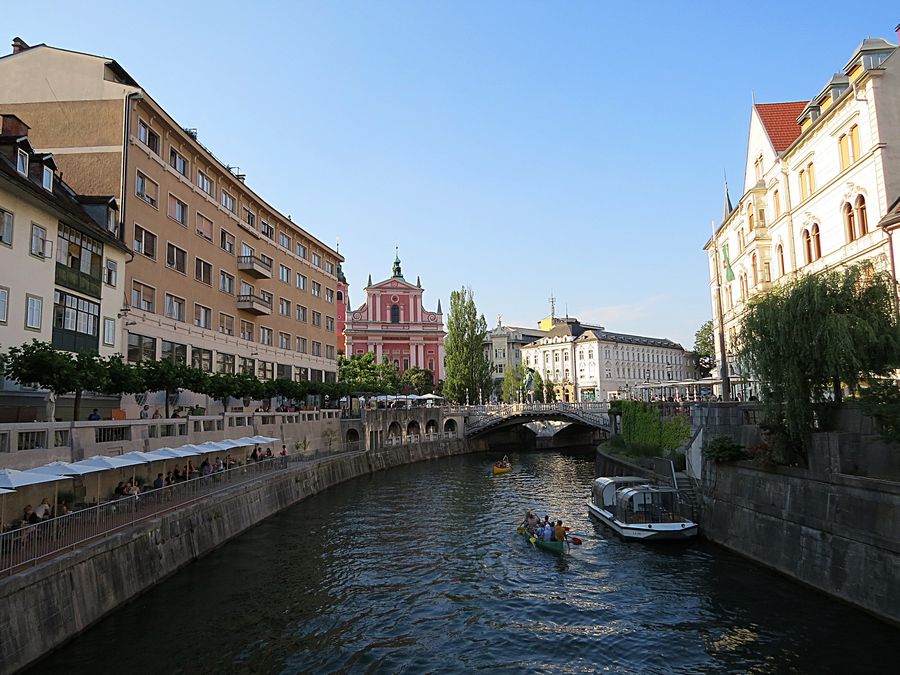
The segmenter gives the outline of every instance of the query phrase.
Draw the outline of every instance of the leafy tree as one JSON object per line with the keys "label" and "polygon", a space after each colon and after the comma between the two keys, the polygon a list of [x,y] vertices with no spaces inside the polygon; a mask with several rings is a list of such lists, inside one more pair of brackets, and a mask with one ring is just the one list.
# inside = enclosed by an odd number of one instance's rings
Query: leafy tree
{"label": "leafy tree", "polygon": [[525,375],[524,366],[518,365],[505,370],[501,386],[501,400],[506,403],[514,403],[519,400],[519,396],[523,391],[523,382]]}
{"label": "leafy tree", "polygon": [[368,352],[364,354],[354,354],[348,358],[342,357],[338,360],[339,374],[339,379],[347,391],[366,392],[378,392],[394,394],[398,391],[400,382],[395,369],[386,357],[380,364],[375,361],[375,353]]}
{"label": "leafy tree", "polygon": [[421,395],[427,394],[433,392],[434,388],[434,377],[432,371],[415,366],[412,366],[404,371],[400,378],[400,385],[402,390]]}
{"label": "leafy tree", "polygon": [[763,384],[763,394],[769,425],[783,425],[789,440],[797,447],[805,447],[815,423],[817,411],[823,411],[829,389],[835,402],[840,402],[844,384],[854,391],[860,382],[889,374],[900,365],[900,330],[894,310],[894,286],[889,274],[874,271],[870,265],[856,265],[843,270],[805,276],[792,283],[781,286],[753,301],[744,316],[739,336],[739,356],[749,369]]}
{"label": "leafy tree", "polygon": [[76,354],[55,349],[49,343],[33,340],[32,342],[10,348],[4,359],[4,369],[6,376],[24,386],[35,386],[49,390],[51,394],[48,398],[47,409],[47,418],[52,421],[55,417],[55,405],[57,397],[70,393],[74,393],[73,415],[76,420],[80,418],[80,410],[82,395],[85,390],[102,390],[105,375],[103,366],[96,355],[83,352]]}
{"label": "leafy tree", "polygon": [[139,393],[145,391],[146,387],[141,368],[124,361],[121,355],[113,355],[104,361],[105,376],[102,387],[98,390],[107,395],[118,395]]}
{"label": "leafy tree", "polygon": [[712,321],[705,321],[695,333],[695,340],[693,348],[698,367],[701,373],[701,377],[707,377],[710,373],[715,365],[715,356],[713,326]]}
{"label": "leafy tree", "polygon": [[477,401],[480,393],[483,396],[488,395],[492,388],[490,364],[483,350],[483,344],[487,331],[487,325],[483,315],[478,314],[471,289],[465,287],[451,293],[445,349],[446,376],[443,387],[444,396],[451,400],[460,401]]}
{"label": "leafy tree", "polygon": [[[141,362],[142,375],[146,388],[151,391],[165,391],[165,408],[166,418],[170,417],[170,396],[177,393],[183,388],[189,388],[189,384],[198,385],[201,380],[193,371],[198,370],[169,359],[147,360]],[[194,390],[203,391],[205,386]]]}
{"label": "leafy tree", "polygon": [[534,376],[532,388],[533,388],[534,402],[544,402],[544,383],[539,371],[535,369],[534,371]]}
{"label": "leafy tree", "polygon": [[555,385],[549,377],[544,380],[543,384],[545,392],[544,401],[548,403],[552,403],[556,401],[556,396]]}

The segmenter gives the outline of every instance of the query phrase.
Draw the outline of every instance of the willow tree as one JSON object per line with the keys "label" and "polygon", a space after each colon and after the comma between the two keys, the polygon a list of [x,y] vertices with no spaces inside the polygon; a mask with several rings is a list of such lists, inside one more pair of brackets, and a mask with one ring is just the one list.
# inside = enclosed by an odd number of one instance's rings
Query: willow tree
{"label": "willow tree", "polygon": [[443,395],[450,400],[475,402],[481,396],[489,396],[492,388],[491,367],[484,350],[484,341],[487,334],[487,326],[483,315],[478,314],[472,290],[464,287],[451,293],[447,332],[444,344],[445,354],[446,375],[443,387]]}
{"label": "willow tree", "polygon": [[861,381],[889,374],[900,365],[900,332],[893,304],[894,288],[890,275],[873,271],[871,265],[858,265],[841,270],[805,276],[792,283],[780,286],[751,302],[743,318],[739,338],[739,357],[762,384],[762,393],[770,417],[785,424],[788,436],[796,444],[805,445],[814,426],[816,408],[830,398],[839,403],[845,386],[855,390]]}

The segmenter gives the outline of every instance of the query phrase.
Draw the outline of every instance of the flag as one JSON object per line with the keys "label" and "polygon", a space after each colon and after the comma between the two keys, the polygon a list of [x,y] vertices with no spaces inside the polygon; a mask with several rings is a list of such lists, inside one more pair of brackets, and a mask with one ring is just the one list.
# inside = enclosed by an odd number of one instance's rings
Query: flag
{"label": "flag", "polygon": [[735,276],[730,263],[728,252],[728,245],[724,244],[722,248],[723,257],[724,261],[723,263],[723,267],[725,271],[725,275],[726,281],[730,282],[735,280]]}

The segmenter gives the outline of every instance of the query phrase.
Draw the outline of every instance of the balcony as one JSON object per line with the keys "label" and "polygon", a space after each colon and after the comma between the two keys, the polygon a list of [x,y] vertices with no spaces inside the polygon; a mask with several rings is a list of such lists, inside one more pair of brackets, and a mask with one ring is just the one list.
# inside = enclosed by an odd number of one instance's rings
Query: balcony
{"label": "balcony", "polygon": [[237,299],[237,306],[239,310],[243,310],[258,315],[270,315],[272,310],[272,302],[255,295],[249,294],[246,295],[239,295]]}
{"label": "balcony", "polygon": [[85,294],[98,299],[101,298],[101,279],[90,275],[57,262],[56,267],[55,282],[59,285]]}
{"label": "balcony", "polygon": [[272,279],[272,265],[254,255],[248,256],[239,256],[237,259],[238,269],[258,278]]}

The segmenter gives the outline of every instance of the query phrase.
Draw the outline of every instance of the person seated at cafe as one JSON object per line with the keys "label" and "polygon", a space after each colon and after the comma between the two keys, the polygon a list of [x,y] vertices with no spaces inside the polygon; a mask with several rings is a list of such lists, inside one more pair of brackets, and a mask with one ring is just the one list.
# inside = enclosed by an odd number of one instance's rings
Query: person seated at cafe
{"label": "person seated at cafe", "polygon": [[24,508],[23,513],[22,524],[34,524],[38,523],[40,519],[34,511],[32,505],[29,504]]}
{"label": "person seated at cafe", "polygon": [[165,481],[165,485],[168,486],[172,485],[174,482],[173,474],[171,470],[166,473]]}
{"label": "person seated at cafe", "polygon": [[162,416],[159,409],[157,408],[152,415],[152,419],[160,419],[163,417]]}
{"label": "person seated at cafe", "polygon": [[136,496],[140,494],[141,490],[140,486],[132,481],[128,481],[125,491],[126,495],[132,496]]}
{"label": "person seated at cafe", "polygon": [[64,502],[59,505],[58,512],[58,516],[64,516],[69,514],[72,512],[67,502]]}
{"label": "person seated at cafe", "polygon": [[193,465],[192,460],[189,460],[186,472],[190,478],[195,478],[198,473],[198,469]]}
{"label": "person seated at cafe", "polygon": [[42,520],[48,518],[52,515],[52,510],[49,504],[48,498],[44,498],[37,508],[34,511],[37,517]]}
{"label": "person seated at cafe", "polygon": [[177,467],[173,470],[172,475],[172,483],[181,482],[183,479],[181,474],[178,468]]}
{"label": "person seated at cafe", "polygon": [[281,452],[281,456],[284,457],[288,455],[288,452],[286,444],[283,444]]}
{"label": "person seated at cafe", "polygon": [[160,489],[164,487],[166,483],[163,476],[163,473],[158,473],[156,478],[153,483],[153,489]]}
{"label": "person seated at cafe", "polygon": [[125,483],[120,481],[114,490],[114,494],[119,497],[125,496]]}
{"label": "person seated at cafe", "polygon": [[222,459],[220,458],[216,458],[215,463],[215,472],[220,472],[225,470],[225,465]]}
{"label": "person seated at cafe", "polygon": [[178,408],[172,414],[172,418],[175,419],[179,419],[181,416]]}
{"label": "person seated at cafe", "polygon": [[250,456],[250,459],[255,462],[260,460],[261,459],[260,450],[258,446],[255,446]]}
{"label": "person seated at cafe", "polygon": [[102,419],[99,413],[97,408],[94,408],[87,418],[88,421],[99,421]]}
{"label": "person seated at cafe", "polygon": [[271,448],[267,448],[265,455],[266,458],[270,458],[274,456]]}
{"label": "person seated at cafe", "polygon": [[208,476],[212,471],[212,467],[208,459],[204,458],[204,459],[200,466],[200,476]]}

